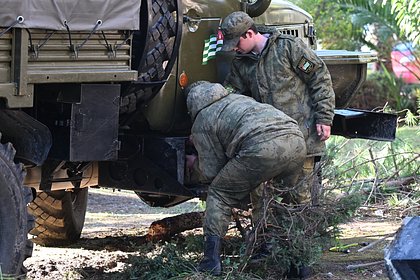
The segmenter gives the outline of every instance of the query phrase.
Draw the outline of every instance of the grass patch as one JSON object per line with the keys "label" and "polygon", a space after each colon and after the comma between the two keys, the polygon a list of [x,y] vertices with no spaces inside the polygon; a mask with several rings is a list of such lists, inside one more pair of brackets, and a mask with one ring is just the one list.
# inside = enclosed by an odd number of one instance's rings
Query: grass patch
{"label": "grass patch", "polygon": [[202,257],[203,247],[203,234],[191,234],[181,235],[169,242],[151,243],[138,248],[141,254],[130,260],[130,264],[122,275],[117,276],[124,279],[143,280],[184,279],[193,280],[216,279],[231,279],[240,280],[263,279],[250,272],[238,272],[239,260],[238,255],[243,245],[243,242],[237,233],[230,234],[230,237],[225,239],[224,249],[222,261],[224,268],[222,277],[216,277],[203,273],[197,271],[196,268],[198,263]]}
{"label": "grass patch", "polygon": [[396,141],[399,142],[405,143],[407,148],[417,153],[420,153],[420,143],[419,139],[420,135],[420,126],[406,126],[399,128],[397,131],[396,137]]}

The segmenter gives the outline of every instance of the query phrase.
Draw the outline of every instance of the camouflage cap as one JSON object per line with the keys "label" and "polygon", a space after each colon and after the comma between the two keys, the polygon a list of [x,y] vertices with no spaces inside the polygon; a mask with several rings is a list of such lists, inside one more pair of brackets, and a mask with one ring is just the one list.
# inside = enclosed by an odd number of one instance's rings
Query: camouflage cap
{"label": "camouflage cap", "polygon": [[236,47],[238,43],[240,38],[254,23],[253,19],[246,13],[241,11],[237,11],[230,14],[224,19],[221,25],[221,29],[224,36],[224,40],[222,48],[223,51],[230,51]]}
{"label": "camouflage cap", "polygon": [[191,116],[192,120],[195,120],[195,118],[200,111],[205,108],[217,101],[221,99],[229,94],[225,88],[221,84],[217,83],[213,83],[200,81],[195,83],[191,85],[187,97],[187,108]]}

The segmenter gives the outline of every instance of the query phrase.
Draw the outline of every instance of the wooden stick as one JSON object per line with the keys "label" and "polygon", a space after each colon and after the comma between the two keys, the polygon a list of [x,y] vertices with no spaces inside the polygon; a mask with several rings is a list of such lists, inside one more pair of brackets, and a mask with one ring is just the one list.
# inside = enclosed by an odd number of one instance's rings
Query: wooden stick
{"label": "wooden stick", "polygon": [[[402,216],[407,212],[411,210],[416,208],[420,208],[420,205],[417,204],[417,205],[412,206],[403,210],[400,214],[400,216]],[[415,202],[418,203],[418,200]]]}
{"label": "wooden stick", "polygon": [[369,263],[354,265],[349,265],[345,268],[348,270],[350,270],[360,268],[372,266],[380,264],[383,264],[384,262],[384,260],[380,260],[382,261],[378,261]]}
{"label": "wooden stick", "polygon": [[357,250],[357,252],[362,252],[374,246],[380,242],[396,234],[394,233],[396,232],[388,234],[381,238],[373,242],[368,245]]}

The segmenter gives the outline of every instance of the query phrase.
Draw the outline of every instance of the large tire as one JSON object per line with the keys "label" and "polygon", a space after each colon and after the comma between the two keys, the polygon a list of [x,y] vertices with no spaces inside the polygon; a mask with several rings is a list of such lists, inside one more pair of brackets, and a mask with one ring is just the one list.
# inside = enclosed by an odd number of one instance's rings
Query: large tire
{"label": "large tire", "polygon": [[252,4],[250,4],[247,8],[247,13],[252,17],[257,17],[264,13],[267,9],[269,6],[271,2],[271,0],[257,0],[252,2],[254,3]]}
{"label": "large tire", "polygon": [[182,22],[182,17],[179,5],[180,0],[142,0],[140,16],[140,30],[134,34],[133,39],[132,58],[132,68],[139,71],[138,82],[129,85],[123,89],[122,98],[120,109],[121,114],[134,112],[139,104],[143,103],[151,99],[160,89],[169,75],[176,60],[180,42]]}
{"label": "large tire", "polygon": [[27,195],[30,189],[22,186],[25,173],[23,169],[23,165],[14,163],[15,151],[11,143],[4,145],[0,143],[0,275],[19,279],[25,277],[26,270],[23,265],[23,261],[32,254],[32,248],[28,240],[28,216],[26,204]]}
{"label": "large tire", "polygon": [[75,242],[80,238],[84,223],[87,206],[88,194],[88,188],[76,189],[70,192],[62,190],[49,192],[44,192],[38,193],[36,199],[29,205],[30,212],[35,218],[35,227],[29,232],[35,236],[34,241],[35,243],[46,246],[52,246],[67,245]]}

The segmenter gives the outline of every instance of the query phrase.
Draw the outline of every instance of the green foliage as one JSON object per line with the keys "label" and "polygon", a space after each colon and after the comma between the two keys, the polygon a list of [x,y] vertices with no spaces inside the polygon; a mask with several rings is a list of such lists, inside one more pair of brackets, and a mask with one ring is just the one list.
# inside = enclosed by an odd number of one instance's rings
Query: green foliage
{"label": "green foliage", "polygon": [[[327,142],[328,146],[325,166],[323,166],[324,186],[324,199],[322,205],[310,207],[306,205],[296,206],[284,205],[273,190],[274,199],[270,200],[270,209],[266,214],[268,225],[263,231],[258,231],[257,235],[249,234],[249,240],[245,243],[236,231],[230,231],[229,237],[225,239],[222,253],[223,273],[220,278],[197,272],[195,268],[202,257],[203,247],[203,236],[197,234],[178,237],[169,242],[148,245],[137,248],[138,254],[129,260],[130,264],[126,269],[123,275],[119,274],[117,279],[184,279],[193,280],[216,279],[248,280],[255,279],[281,279],[290,267],[316,264],[320,256],[340,234],[338,226],[347,221],[355,214],[361,203],[366,202],[372,190],[376,189],[369,202],[375,198],[389,207],[404,209],[404,214],[418,214],[418,204],[420,200],[420,187],[418,175],[420,170],[420,143],[418,139],[420,127],[406,127],[398,128],[397,139],[393,142],[383,142],[354,139],[351,140],[334,136]],[[268,244],[269,254],[267,258],[256,262],[249,258],[258,250],[260,244]],[[391,185],[391,181],[401,177],[405,178],[414,177],[412,183],[404,186],[403,192],[399,185]]]}
{"label": "green foliage", "polygon": [[390,0],[392,8],[392,12],[395,16],[395,18],[400,29],[402,34],[410,41],[415,45],[420,45],[420,2],[417,0]]}
{"label": "green foliage", "polygon": [[[358,97],[362,102],[356,99],[357,104],[356,108],[371,109],[388,105],[397,112],[403,111],[406,120],[415,122],[416,118],[412,114],[416,109],[416,97],[419,91],[413,86],[408,86],[400,79],[393,76],[391,55],[394,45],[398,42],[412,42],[416,45],[420,39],[420,1],[412,0],[338,0],[334,1],[320,0],[293,0],[295,4],[303,8],[313,16],[318,38],[323,48],[355,50],[365,45],[376,51],[382,69],[370,77],[370,82],[366,83],[367,86],[372,86],[379,89],[372,92],[365,96],[359,93]],[[419,61],[417,51],[413,55]],[[370,108],[366,108],[371,103],[376,104]],[[361,89],[370,90],[366,86]],[[376,77],[378,81],[374,81]]]}
{"label": "green foliage", "polygon": [[339,5],[333,1],[321,0],[295,0],[294,3],[299,6],[304,8],[309,13],[313,16],[314,21],[317,34],[318,42],[324,49],[334,49],[357,50],[362,46],[362,42],[353,39],[356,37],[361,37],[362,31],[358,29],[354,29],[352,26],[351,17],[351,13],[339,9]]}
{"label": "green foliage", "polygon": [[384,0],[380,1],[376,0],[337,0],[342,10],[353,15],[352,20],[354,28],[364,31],[361,37],[354,37],[354,39],[361,41],[372,49],[377,50],[379,59],[387,63],[387,69],[393,69],[390,65],[390,53],[396,42],[412,42],[414,46],[419,45],[420,39],[420,2],[416,0]]}
{"label": "green foliage", "polygon": [[[258,231],[257,235],[249,234],[250,239],[245,243],[235,230],[224,242],[222,260],[224,269],[222,277],[214,277],[196,271],[196,267],[202,256],[203,248],[203,235],[180,236],[170,242],[146,245],[138,248],[138,255],[130,259],[130,263],[123,275],[119,274],[117,279],[184,279],[193,280],[216,279],[248,280],[255,279],[280,279],[289,267],[316,264],[322,253],[340,233],[338,226],[347,221],[355,214],[361,203],[376,200],[389,207],[404,209],[404,214],[418,214],[418,204],[420,200],[420,185],[418,181],[420,172],[420,144],[418,140],[420,127],[410,127],[406,126],[398,129],[396,141],[392,142],[383,142],[355,139],[351,140],[334,136],[327,142],[328,146],[325,166],[323,166],[324,188],[324,199],[322,205],[314,207],[303,205],[294,207],[283,204],[274,191],[274,199],[270,200],[270,210],[266,214],[268,225],[263,231]],[[267,258],[255,263],[249,258],[263,243],[268,244],[269,254]],[[411,184],[393,185],[392,181],[401,178],[412,178]],[[376,191],[370,196],[372,189]]]}
{"label": "green foliage", "polygon": [[[224,241],[222,257],[223,268],[222,279],[243,280],[272,279],[281,279],[291,266],[310,265],[316,263],[323,251],[338,232],[337,226],[346,221],[352,216],[361,203],[360,197],[356,195],[350,195],[317,207],[310,208],[306,206],[289,207],[274,200],[270,212],[270,220],[274,222],[269,225],[263,234],[258,234],[258,242],[266,240],[270,248],[270,255],[261,262],[251,263],[246,248],[246,244],[253,248],[254,243],[247,243],[238,235],[238,231],[232,231]],[[151,243],[141,246],[136,249],[139,253],[129,259],[129,264],[122,275],[118,274],[119,278],[140,280],[187,279],[192,280],[221,279],[217,277],[195,271],[202,256],[203,248],[203,236],[195,234],[183,236],[179,236],[170,242],[159,243],[155,244]],[[256,236],[251,233],[249,236]]]}
{"label": "green foliage", "polygon": [[415,90],[414,88],[414,93],[417,97],[417,115],[411,112],[413,111],[410,110],[406,110],[406,113],[403,120],[409,126],[415,126],[420,125],[420,93],[420,89],[416,88]]}
{"label": "green foliage", "polygon": [[132,261],[131,268],[125,271],[126,279],[162,280],[163,279],[184,279],[180,277],[193,273],[195,270],[195,264],[198,259],[197,251],[203,247],[196,246],[197,241],[196,238],[190,242],[195,245],[184,246],[183,244],[171,243],[168,242],[163,244],[149,244],[140,249],[141,253]]}
{"label": "green foliage", "polygon": [[371,141],[356,139],[348,139],[333,136],[327,143],[327,151],[326,160],[323,172],[325,182],[324,187],[328,192],[363,193],[371,199],[378,201],[386,201],[392,193],[398,193],[402,184],[397,181],[403,182],[404,178],[408,178],[404,188],[412,196],[418,188],[418,184],[420,169],[420,144],[418,140],[419,127],[403,127],[398,130],[395,142],[387,142]]}
{"label": "green foliage", "polygon": [[351,20],[354,29],[362,31],[360,36],[354,36],[353,39],[359,41],[363,44],[376,51],[379,61],[381,61],[385,64],[387,69],[392,70],[391,59],[391,51],[396,42],[401,41],[406,41],[404,35],[398,36],[396,34],[402,34],[395,18],[393,14],[391,5],[377,0],[336,0],[340,5],[341,10],[352,15]]}
{"label": "green foliage", "polygon": [[[252,262],[246,263],[248,269],[263,278],[270,278],[275,279],[289,272],[289,268],[315,265],[324,251],[328,247],[339,232],[338,225],[342,223],[347,222],[361,204],[362,198],[357,194],[353,194],[336,199],[331,197],[326,202],[321,205],[309,207],[308,205],[304,205],[292,206],[280,203],[275,199],[271,199],[270,206],[266,214],[266,227],[254,229],[250,236],[258,236],[250,243],[251,249],[258,248],[261,244],[265,244],[269,248],[269,254],[267,258],[255,265]],[[274,198],[283,192],[274,190]],[[248,250],[250,256],[253,250]]]}
{"label": "green foliage", "polygon": [[369,74],[366,81],[361,88],[358,93],[355,94],[348,107],[370,110],[375,110],[385,108],[387,111],[396,112],[402,117],[409,122],[410,125],[416,125],[419,113],[417,111],[420,98],[420,85],[414,84],[409,85],[404,83],[402,79],[398,78],[382,65],[382,71],[376,71]]}
{"label": "green foliage", "polygon": [[397,111],[401,111],[405,109],[408,109],[415,112],[417,90],[412,88],[416,87],[415,85],[411,86],[406,85],[401,79],[397,78],[394,74],[389,72],[382,63],[382,71],[371,74],[369,79],[376,80],[380,84],[381,88],[380,94],[383,96],[385,101],[388,102],[391,108]]}
{"label": "green foliage", "polygon": [[[393,13],[391,5],[386,3],[386,1],[383,2],[375,0],[338,0],[335,2],[339,3],[342,10],[351,14],[352,16],[352,23],[356,29],[364,30],[364,36],[368,35],[366,27],[371,24],[376,25],[376,34],[378,41],[385,42],[389,42],[390,37],[395,34],[401,34],[397,21]],[[359,38],[367,43],[366,38]],[[376,48],[373,44],[372,47]]]}
{"label": "green foliage", "polygon": [[391,207],[407,207],[410,203],[410,198],[406,197],[402,197],[396,193],[392,193],[388,199],[387,202]]}
{"label": "green foliage", "polygon": [[[151,279],[158,280],[178,280],[176,279],[201,280],[220,279],[220,277],[212,276],[208,274],[197,272],[196,267],[202,257],[203,247],[203,235],[192,234],[174,239],[170,242],[154,244],[148,244],[137,249],[140,253],[136,256],[130,259],[130,264],[125,271],[123,275],[118,275],[118,279],[147,280]],[[240,262],[239,254],[242,250],[243,244],[243,240],[237,236],[232,236],[224,241],[222,261],[224,269],[222,279],[241,280],[250,280],[263,279],[251,272],[243,272],[239,270]]]}
{"label": "green foliage", "polygon": [[[342,144],[338,137],[333,137],[329,145],[328,156],[334,167],[330,169],[326,167],[325,175],[331,178],[333,182],[338,182],[342,186],[350,186],[349,192],[354,187],[351,183],[356,180],[362,180],[367,179],[365,183],[374,178],[375,174],[384,179],[388,178],[398,171],[401,176],[409,176],[418,170],[418,163],[409,161],[418,154],[410,150],[407,144],[398,139],[393,143],[378,142],[362,140],[352,140],[347,143],[346,152],[340,151],[337,146],[332,147],[332,145]],[[377,162],[377,171],[375,168],[373,160]]]}

